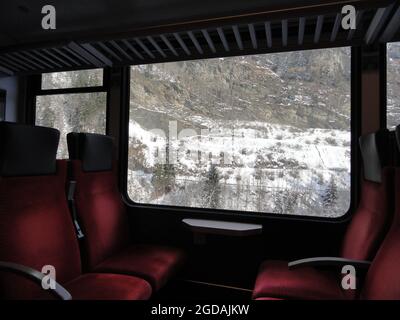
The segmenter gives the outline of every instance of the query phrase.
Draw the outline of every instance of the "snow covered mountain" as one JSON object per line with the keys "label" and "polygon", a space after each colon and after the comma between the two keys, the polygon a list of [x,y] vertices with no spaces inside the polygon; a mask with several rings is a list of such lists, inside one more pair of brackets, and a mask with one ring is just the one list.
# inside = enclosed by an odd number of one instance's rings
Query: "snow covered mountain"
{"label": "snow covered mountain", "polygon": [[169,63],[131,67],[131,102],[128,191],[132,200],[142,203],[152,203],[179,206],[200,207],[247,211],[333,217],[343,215],[348,210],[350,202],[350,48],[332,49]]}

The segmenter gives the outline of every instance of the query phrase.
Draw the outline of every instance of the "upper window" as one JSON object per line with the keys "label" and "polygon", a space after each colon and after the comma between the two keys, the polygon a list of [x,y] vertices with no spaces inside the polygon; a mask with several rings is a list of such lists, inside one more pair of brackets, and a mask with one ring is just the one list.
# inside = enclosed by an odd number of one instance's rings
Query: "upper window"
{"label": "upper window", "polygon": [[387,129],[393,129],[400,124],[400,79],[399,75],[400,71],[400,42],[396,43],[389,43],[387,46]]}
{"label": "upper window", "polygon": [[85,92],[85,87],[93,87],[103,83],[103,70],[85,70],[83,71],[52,73],[43,75],[42,80],[42,88],[48,88],[49,84],[53,86],[51,89],[59,89],[65,87],[74,88],[81,87],[80,93],[70,92],[66,89],[61,91],[56,91],[54,95],[49,89],[45,93],[38,91],[36,99],[36,124],[38,125],[56,128],[60,131],[60,141],[57,154],[57,158],[62,159],[68,158],[68,151],[66,139],[66,135],[70,132],[85,132],[106,134],[106,116],[107,94],[103,88],[99,88],[97,92]]}
{"label": "upper window", "polygon": [[350,81],[350,48],[327,49],[225,58],[133,66],[131,72],[128,174],[128,193],[131,199],[137,203],[269,213],[276,213],[325,217],[336,217],[344,215],[350,207]]}
{"label": "upper window", "polygon": [[66,72],[46,73],[42,75],[42,81],[41,88],[44,90],[72,88],[92,87],[97,86],[103,86],[103,69],[94,69],[90,70],[70,71]]}

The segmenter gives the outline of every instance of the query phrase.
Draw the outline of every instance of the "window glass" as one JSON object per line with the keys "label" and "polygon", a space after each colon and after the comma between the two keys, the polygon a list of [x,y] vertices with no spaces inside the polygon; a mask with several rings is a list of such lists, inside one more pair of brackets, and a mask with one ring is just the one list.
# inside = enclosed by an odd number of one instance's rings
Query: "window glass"
{"label": "window glass", "polygon": [[84,87],[103,86],[103,69],[94,69],[92,70],[85,70],[62,72],[46,73],[42,75],[42,90],[55,89],[78,88]]}
{"label": "window glass", "polygon": [[93,93],[70,94],[37,96],[36,101],[36,125],[51,127],[60,130],[60,142],[57,154],[57,158],[62,159],[68,158],[68,150],[66,140],[66,134],[73,131],[106,134],[106,92],[95,92]]}
{"label": "window glass", "polygon": [[393,129],[400,124],[400,79],[399,75],[400,71],[400,42],[396,43],[389,43],[387,46],[387,129]]}
{"label": "window glass", "polygon": [[137,203],[258,212],[326,217],[337,217],[347,213],[350,203],[350,82],[351,48],[327,49],[223,58],[133,66],[131,72],[128,172],[128,193],[131,199]]}

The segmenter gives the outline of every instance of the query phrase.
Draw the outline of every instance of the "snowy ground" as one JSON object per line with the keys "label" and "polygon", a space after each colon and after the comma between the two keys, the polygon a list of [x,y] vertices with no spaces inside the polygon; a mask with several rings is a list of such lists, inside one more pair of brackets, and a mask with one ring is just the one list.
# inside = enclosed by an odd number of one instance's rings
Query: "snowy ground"
{"label": "snowy ground", "polygon": [[[293,127],[268,124],[263,122],[213,121],[199,118],[191,120],[206,129],[194,131],[179,132],[179,137],[170,136],[169,141],[161,132],[147,131],[134,121],[130,123],[130,145],[135,147],[134,151],[130,151],[130,159],[139,157],[135,152],[140,149],[142,161],[130,167],[128,189],[132,200],[142,203],[147,203],[199,207],[216,207],[221,209],[296,214],[316,216],[341,216],[347,211],[350,201],[350,132],[336,130],[314,129],[301,130]],[[160,162],[165,163],[165,149],[169,150],[169,162],[174,164],[174,176],[170,186],[162,193],[154,187],[154,167]],[[208,186],[207,181],[212,162],[215,166],[218,173],[217,194],[214,198],[212,205],[205,200]]]}

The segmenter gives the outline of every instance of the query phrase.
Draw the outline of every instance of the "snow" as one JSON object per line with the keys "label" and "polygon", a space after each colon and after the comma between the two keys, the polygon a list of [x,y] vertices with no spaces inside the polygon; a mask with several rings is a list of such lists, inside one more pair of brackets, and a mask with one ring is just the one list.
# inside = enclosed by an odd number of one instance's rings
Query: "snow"
{"label": "snow", "polygon": [[[130,195],[135,201],[175,205],[177,201],[184,202],[183,198],[191,197],[187,193],[199,188],[200,182],[205,182],[211,162],[216,164],[224,194],[223,199],[227,198],[238,197],[236,189],[242,188],[241,194],[247,193],[247,197],[257,197],[258,192],[275,192],[274,196],[265,201],[265,210],[274,210],[272,201],[276,201],[276,192],[284,190],[308,190],[307,200],[316,202],[324,191],[329,180],[334,177],[343,199],[342,210],[347,210],[349,203],[350,173],[350,132],[326,129],[309,129],[301,130],[295,127],[269,124],[264,122],[222,121],[214,121],[207,118],[197,117],[196,122],[214,130],[203,129],[195,134],[178,139],[169,138],[170,163],[174,163],[175,170],[179,173],[175,175],[175,186],[171,192],[154,197],[154,189],[152,185],[153,175],[142,170],[131,170],[129,175]],[[131,120],[129,127],[130,138],[145,148],[145,170],[150,173],[156,164],[165,162],[165,150],[167,143],[167,133],[148,131],[136,122]],[[247,201],[247,210],[257,211],[253,201],[245,200],[230,209],[246,209],[243,204]],[[296,213],[310,214],[309,208],[300,205]],[[333,216],[345,213],[336,211],[329,214]],[[156,151],[163,156],[161,160],[155,156]],[[201,206],[201,203],[195,202],[195,206]],[[229,204],[223,204],[230,210]],[[211,152],[212,160],[208,159]],[[258,161],[263,163],[258,167]],[[197,152],[201,153],[200,159]]]}

